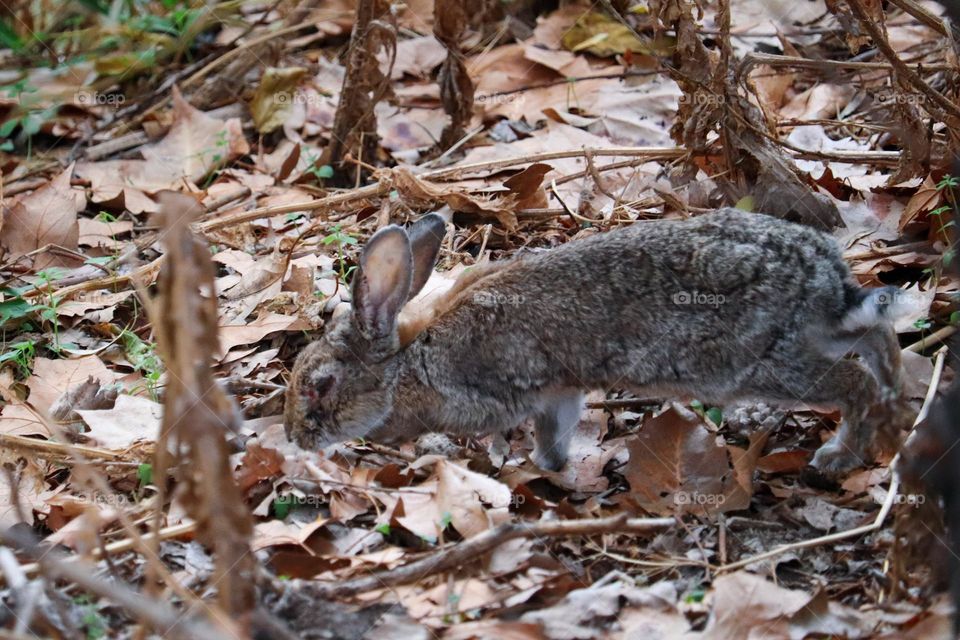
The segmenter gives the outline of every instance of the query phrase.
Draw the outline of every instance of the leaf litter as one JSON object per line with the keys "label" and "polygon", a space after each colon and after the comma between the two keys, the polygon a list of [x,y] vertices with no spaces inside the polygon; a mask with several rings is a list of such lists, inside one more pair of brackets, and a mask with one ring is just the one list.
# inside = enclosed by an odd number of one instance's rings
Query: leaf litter
{"label": "leaf litter", "polygon": [[[942,546],[920,531],[940,531],[932,494],[902,492],[887,463],[825,488],[806,483],[801,471],[839,416],[813,406],[769,418],[752,408],[706,406],[691,398],[636,398],[621,388],[590,396],[565,470],[549,473],[532,464],[529,424],[501,438],[425,438],[393,448],[374,442],[345,443],[329,454],[297,449],[282,433],[282,393],[293,358],[351,300],[349,284],[362,243],[379,227],[440,209],[449,231],[429,295],[440,297],[466,269],[647,219],[682,216],[732,204],[831,227],[863,285],[899,285],[911,311],[899,325],[909,395],[918,407],[930,388],[953,379],[955,357],[933,358],[957,327],[952,151],[956,143],[956,62],[934,4],[812,3],[810,8],[743,0],[698,6],[681,1],[552,5],[439,2],[236,5],[227,24],[187,2],[173,12],[132,4],[119,32],[96,2],[74,16],[82,30],[72,42],[40,14],[0,23],[5,58],[20,60],[21,75],[2,74],[0,169],[2,173],[0,413],[0,578],[5,628],[57,637],[129,637],[135,624],[181,636],[284,637],[511,638],[950,637],[951,615],[937,561],[908,563],[909,553]],[[95,66],[63,56],[52,71],[29,57],[44,37],[51,51],[103,55]],[[36,549],[69,550],[57,562],[89,569],[64,575]],[[182,610],[202,604],[211,612],[165,627]],[[866,15],[884,24],[880,44],[863,21]]]}

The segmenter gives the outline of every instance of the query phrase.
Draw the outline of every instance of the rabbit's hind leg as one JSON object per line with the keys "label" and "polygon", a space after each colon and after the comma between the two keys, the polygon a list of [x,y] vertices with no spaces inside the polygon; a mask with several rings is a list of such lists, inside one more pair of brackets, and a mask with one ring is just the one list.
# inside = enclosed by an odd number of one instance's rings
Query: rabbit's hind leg
{"label": "rabbit's hind leg", "polygon": [[584,394],[578,389],[561,389],[545,394],[535,416],[535,429],[536,449],[533,455],[534,462],[541,468],[552,471],[559,471],[566,463],[569,445],[580,418],[584,401]]}
{"label": "rabbit's hind leg", "polygon": [[758,370],[758,375],[753,377],[748,394],[767,400],[785,404],[798,403],[837,406],[842,412],[843,420],[837,433],[815,453],[811,465],[825,475],[839,476],[873,461],[877,424],[874,409],[879,405],[880,395],[879,384],[869,369],[857,360],[845,359],[834,361],[819,354],[807,353],[792,359],[785,359]]}

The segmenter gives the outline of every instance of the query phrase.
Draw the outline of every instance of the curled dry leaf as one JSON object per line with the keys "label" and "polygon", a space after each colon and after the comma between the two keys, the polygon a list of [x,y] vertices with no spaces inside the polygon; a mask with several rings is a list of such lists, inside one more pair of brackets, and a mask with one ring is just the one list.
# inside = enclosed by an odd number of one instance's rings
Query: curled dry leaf
{"label": "curled dry leaf", "polygon": [[54,402],[50,409],[50,417],[57,422],[73,422],[81,419],[76,410],[104,410],[113,408],[119,393],[115,386],[103,387],[100,381],[90,376],[83,383],[71,387]]}
{"label": "curled dry leaf", "polygon": [[433,183],[420,179],[407,169],[400,167],[381,172],[382,178],[389,180],[395,189],[412,204],[432,206],[442,202],[455,211],[484,216],[493,216],[508,229],[515,229],[517,224],[516,209],[535,203],[545,203],[545,195],[540,187],[545,174],[553,168],[549,165],[537,163],[504,182],[507,192],[499,197],[465,193],[461,187],[445,186]]}
{"label": "curled dry leaf", "polygon": [[104,384],[111,384],[122,376],[109,370],[98,356],[92,355],[70,359],[58,359],[38,358],[34,359],[33,374],[25,383],[30,390],[28,399],[35,408],[42,412],[47,412],[60,396],[72,388],[82,384],[90,377]]}
{"label": "curled dry leaf", "polygon": [[265,134],[270,133],[281,127],[285,122],[292,110],[297,86],[306,74],[306,69],[302,67],[294,67],[282,68],[268,67],[264,71],[259,84],[250,103],[250,107],[255,126],[259,132]]}

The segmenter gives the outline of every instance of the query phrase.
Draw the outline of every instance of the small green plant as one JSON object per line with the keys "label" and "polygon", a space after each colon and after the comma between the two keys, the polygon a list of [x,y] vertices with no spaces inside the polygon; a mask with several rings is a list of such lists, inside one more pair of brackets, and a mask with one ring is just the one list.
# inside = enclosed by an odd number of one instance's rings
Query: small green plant
{"label": "small green plant", "polygon": [[356,267],[347,268],[344,251],[344,246],[357,244],[358,240],[350,234],[343,231],[341,225],[337,224],[332,228],[330,233],[320,240],[323,245],[328,245],[335,244],[336,246],[340,280],[346,284],[348,277]]}
{"label": "small green plant", "polygon": [[151,484],[152,482],[152,465],[148,463],[142,463],[138,466],[137,473],[139,484],[141,488]]}
{"label": "small green plant", "polygon": [[82,616],[81,621],[86,631],[86,636],[88,640],[99,640],[107,636],[108,626],[107,621],[87,595],[81,595],[73,598],[73,602],[82,610]]}
{"label": "small green plant", "polygon": [[698,400],[694,400],[690,402],[691,409],[700,416],[707,418],[717,426],[721,425],[723,418],[722,410],[718,407],[706,407],[703,403]]}
{"label": "small green plant", "polygon": [[7,86],[1,90],[10,98],[15,99],[18,103],[7,120],[0,124],[0,139],[6,138],[0,146],[0,150],[11,151],[15,148],[11,137],[15,130],[19,127],[23,136],[27,138],[27,159],[31,158],[33,137],[40,132],[43,124],[54,117],[60,105],[56,104],[46,107],[39,107],[39,99],[34,95],[38,90],[30,85],[25,78],[17,82]]}
{"label": "small green plant", "polygon": [[960,185],[960,178],[949,175],[943,176],[936,186],[937,191],[944,192],[944,198],[948,203],[929,212],[928,216],[936,220],[939,225],[936,231],[946,242],[949,248],[944,252],[943,259],[943,266],[949,267],[954,257],[955,249],[950,244],[950,238],[947,230],[955,225],[956,221],[952,220],[945,223],[941,220],[944,213],[954,211],[953,190]]}
{"label": "small green plant", "polygon": [[30,317],[43,308],[23,298],[21,292],[6,289],[2,292],[9,297],[0,303],[0,326],[4,326],[9,322],[16,320],[21,320]]}
{"label": "small green plant", "polygon": [[[52,350],[59,355],[62,347],[59,337],[59,327],[58,312],[61,300],[60,298],[56,297],[51,293],[47,297],[47,302],[42,305],[38,305],[40,312],[40,318],[48,322],[53,332],[54,340]],[[65,275],[66,270],[59,268],[53,267],[39,272],[36,275],[44,285],[44,288],[52,290],[52,284]]]}
{"label": "small green plant", "polygon": [[288,495],[284,496],[279,496],[273,500],[273,510],[277,519],[285,519],[293,507],[295,506],[296,500],[293,495]]}
{"label": "small green plant", "polygon": [[163,364],[156,352],[156,345],[145,342],[134,333],[128,330],[122,330],[120,337],[128,360],[144,377],[146,390],[154,401],[158,400],[157,386],[163,371]]}
{"label": "small green plant", "polygon": [[7,362],[14,362],[17,366],[23,378],[27,377],[31,374],[33,361],[36,354],[35,343],[28,340],[11,344],[0,356],[0,364]]}
{"label": "small green plant", "polygon": [[320,157],[319,154],[315,154],[308,151],[306,154],[307,160],[307,165],[306,172],[314,176],[318,182],[334,177],[334,168],[330,165],[319,165],[318,161]]}

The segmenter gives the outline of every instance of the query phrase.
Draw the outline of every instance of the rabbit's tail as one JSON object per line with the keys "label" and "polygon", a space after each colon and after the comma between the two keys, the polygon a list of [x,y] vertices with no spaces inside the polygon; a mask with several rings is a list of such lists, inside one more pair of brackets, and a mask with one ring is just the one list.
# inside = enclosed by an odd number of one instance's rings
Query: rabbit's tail
{"label": "rabbit's tail", "polygon": [[842,318],[840,323],[839,330],[844,333],[852,333],[865,331],[874,327],[892,324],[899,317],[908,315],[911,311],[914,296],[895,287],[890,286],[859,291],[859,302],[850,307]]}
{"label": "rabbit's tail", "polygon": [[904,299],[904,292],[894,287],[879,288],[855,291],[853,301],[832,331],[812,333],[813,341],[826,356],[840,358],[852,353],[859,355],[871,371],[886,394],[893,394],[901,387],[900,350],[894,326],[896,319],[909,310],[909,301]]}

